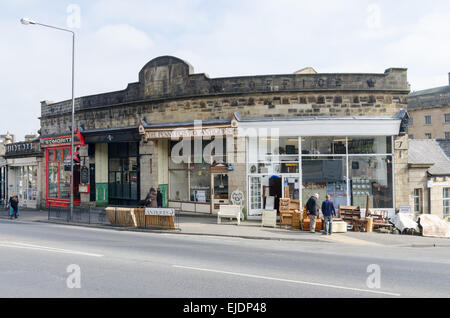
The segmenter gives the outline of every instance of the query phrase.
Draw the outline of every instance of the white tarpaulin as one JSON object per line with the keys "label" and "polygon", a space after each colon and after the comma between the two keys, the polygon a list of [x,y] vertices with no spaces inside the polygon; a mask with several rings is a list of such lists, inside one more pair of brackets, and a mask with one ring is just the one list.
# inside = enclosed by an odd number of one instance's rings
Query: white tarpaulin
{"label": "white tarpaulin", "polygon": [[399,213],[391,218],[390,217],[390,222],[398,229],[402,232],[406,229],[413,229],[417,231],[418,231],[418,225],[414,220],[414,214],[412,213]]}
{"label": "white tarpaulin", "polygon": [[423,236],[438,237],[450,237],[450,223],[442,219],[436,215],[424,215],[419,216],[418,222],[423,230]]}

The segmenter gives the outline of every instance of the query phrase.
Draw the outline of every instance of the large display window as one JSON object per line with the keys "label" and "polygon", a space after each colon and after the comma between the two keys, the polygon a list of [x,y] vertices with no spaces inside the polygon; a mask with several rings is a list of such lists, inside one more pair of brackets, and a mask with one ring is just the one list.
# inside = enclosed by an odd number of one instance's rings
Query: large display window
{"label": "large display window", "polygon": [[282,192],[285,197],[288,193],[291,199],[300,198],[303,206],[312,195],[318,192],[322,201],[328,193],[336,206],[345,205],[361,206],[362,210],[366,208],[368,196],[370,209],[394,209],[393,170],[393,149],[391,136],[377,136],[373,137],[359,136],[353,136],[345,137],[338,136],[334,137],[292,137],[272,138],[264,137],[260,138],[248,137],[248,153],[247,160],[249,215],[260,215],[263,209],[267,208],[266,201],[273,186],[267,182],[272,176],[278,176],[283,183]]}
{"label": "large display window", "polygon": [[302,157],[302,178],[303,182],[302,197],[302,202],[306,202],[310,197],[316,193],[320,194],[320,199],[324,200],[326,195],[329,194],[336,207],[340,205],[347,205],[347,183],[346,181],[347,171],[346,157]]}
{"label": "large display window", "polygon": [[[46,149],[47,169],[47,201],[51,202],[69,204],[70,200],[71,182],[70,178],[71,174],[71,162],[70,147],[59,147],[61,148]],[[79,163],[74,163],[73,167],[74,173],[74,202],[80,200],[80,195],[78,189],[80,181],[80,167]]]}
{"label": "large display window", "polygon": [[369,196],[369,200],[370,208],[384,208],[393,207],[393,197],[392,156],[349,156],[349,171],[351,194],[351,204],[355,206],[365,207],[367,203],[367,196]]}
{"label": "large display window", "polygon": [[[215,162],[224,160],[225,146],[223,137],[211,140],[197,140],[171,141],[169,145],[169,200],[174,201],[209,203],[211,202],[211,164]],[[210,161],[206,163],[205,159]]]}

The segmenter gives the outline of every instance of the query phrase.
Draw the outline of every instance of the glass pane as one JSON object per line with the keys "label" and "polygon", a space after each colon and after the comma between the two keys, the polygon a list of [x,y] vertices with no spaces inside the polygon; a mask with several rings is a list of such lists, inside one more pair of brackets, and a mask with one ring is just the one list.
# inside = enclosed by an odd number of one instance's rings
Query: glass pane
{"label": "glass pane", "polygon": [[349,154],[388,154],[392,153],[392,138],[390,137],[378,136],[380,137],[348,137],[348,148]]}
{"label": "glass pane", "polygon": [[131,188],[130,199],[134,200],[138,200],[139,195],[138,194],[138,182],[137,184],[138,178],[138,174],[135,172],[130,172],[130,178]]}
{"label": "glass pane", "polygon": [[63,160],[63,151],[62,149],[58,149],[57,151],[56,149],[56,161],[60,161],[59,162]]}
{"label": "glass pane", "polygon": [[129,154],[127,154],[131,157],[139,156],[138,155],[138,147],[139,147],[138,143],[129,143]]}
{"label": "glass pane", "polygon": [[383,156],[373,157],[365,156],[363,157],[349,157],[349,170],[351,193],[351,205],[358,206],[365,210],[366,206],[367,195],[369,199],[370,208],[393,208],[393,196],[392,173],[392,156]]}
{"label": "glass pane", "polygon": [[346,137],[303,137],[302,140],[302,154],[341,154],[346,155]]}
{"label": "glass pane", "polygon": [[319,194],[321,200],[325,200],[325,196],[329,194],[336,208],[340,205],[347,205],[346,161],[346,157],[303,157],[302,162],[302,179],[303,183],[302,198],[303,205],[307,202],[310,197],[317,193]]}
{"label": "glass pane", "polygon": [[250,211],[249,215],[254,215],[261,211],[262,209],[262,201],[261,182],[261,178],[259,177],[251,177],[250,180]]}
{"label": "glass pane", "polygon": [[299,151],[298,146],[298,137],[251,137],[247,140],[249,140],[249,149],[248,153],[250,162],[260,162],[269,160],[276,161],[288,160],[291,161],[298,161],[298,155]]}
{"label": "glass pane", "polygon": [[70,200],[70,190],[71,186],[70,181],[70,177],[71,173],[70,166],[65,166],[64,164],[60,164],[60,199]]}
{"label": "glass pane", "polygon": [[213,179],[214,181],[214,199],[228,199],[228,175],[226,174],[215,174]]}
{"label": "glass pane", "polygon": [[48,159],[49,163],[51,161],[55,161],[55,154],[54,150],[48,150]]}
{"label": "glass pane", "polygon": [[123,172],[122,175],[122,197],[125,198],[129,198],[130,196],[130,187],[129,172]]}
{"label": "glass pane", "polygon": [[129,171],[137,171],[138,169],[138,161],[136,157],[132,157],[130,158],[129,159]]}
{"label": "glass pane", "polygon": [[48,197],[51,198],[58,198],[58,175],[59,175],[58,171],[59,171],[58,167],[58,163],[49,163],[48,166],[48,192],[49,190]]}
{"label": "glass pane", "polygon": [[190,171],[190,187],[191,191],[190,196],[191,201],[196,202],[210,202],[210,168],[209,164],[192,164]]}
{"label": "glass pane", "polygon": [[109,171],[121,171],[121,163],[120,159],[109,159]]}
{"label": "glass pane", "polygon": [[292,200],[300,200],[299,193],[300,188],[299,185],[299,178],[291,177],[285,177],[285,188],[288,187],[289,189],[289,198]]}
{"label": "glass pane", "polygon": [[170,188],[169,199],[176,201],[189,201],[188,192],[188,179],[187,170],[169,170],[170,184]]}

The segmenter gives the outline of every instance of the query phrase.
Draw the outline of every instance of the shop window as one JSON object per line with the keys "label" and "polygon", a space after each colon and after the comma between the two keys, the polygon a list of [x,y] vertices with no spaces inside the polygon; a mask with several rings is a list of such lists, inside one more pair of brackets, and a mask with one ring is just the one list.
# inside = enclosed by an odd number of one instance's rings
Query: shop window
{"label": "shop window", "polygon": [[49,163],[48,166],[48,197],[51,198],[58,199],[58,195],[59,189],[58,191],[59,177],[59,172],[58,163]]}
{"label": "shop window", "polygon": [[169,199],[175,201],[189,201],[188,188],[188,173],[187,169],[185,170],[169,170],[169,180],[170,184]]}
{"label": "shop window", "polygon": [[351,197],[351,205],[354,206],[366,207],[367,196],[369,196],[369,200],[370,208],[393,208],[393,191],[392,168],[392,156],[361,156],[355,157],[351,156],[349,159],[349,170]]}
{"label": "shop window", "polygon": [[337,138],[339,137],[303,137],[302,140],[302,154],[306,155],[317,154],[323,154],[327,155],[332,154],[341,154],[346,155],[346,137]]}
{"label": "shop window", "polygon": [[[108,176],[109,184],[108,189],[109,193],[108,196],[111,201],[121,204],[137,201],[139,200],[139,172],[138,143],[113,143],[108,145]],[[155,189],[158,185],[154,185]]]}
{"label": "shop window", "polygon": [[422,189],[414,189],[414,212],[417,213],[422,213]]}
{"label": "shop window", "polygon": [[[71,184],[70,180],[71,172],[71,167],[70,162],[71,158],[70,153],[70,148],[58,148],[60,149],[47,150],[48,166],[47,165],[48,173],[47,171],[48,181],[48,190],[47,197],[50,199],[70,200],[71,194],[70,195]],[[80,175],[80,165],[75,163],[73,167],[74,179],[74,200],[81,198],[80,197],[78,190]],[[36,176],[37,178],[37,171]]]}
{"label": "shop window", "polygon": [[425,133],[425,138],[428,139],[432,139],[432,134],[430,133]]}
{"label": "shop window", "polygon": [[450,216],[450,188],[444,188],[443,191],[443,217],[445,218]]}
{"label": "shop window", "polygon": [[317,192],[322,200],[328,193],[337,208],[340,205],[347,205],[347,188],[346,177],[347,173],[346,162],[346,157],[302,157],[302,179],[303,183],[302,198],[302,202],[306,203],[309,198]]}
{"label": "shop window", "polygon": [[48,162],[56,161],[55,160],[55,151],[53,150],[48,150]]}
{"label": "shop window", "polygon": [[190,164],[190,201],[195,202],[201,202],[203,203],[210,202],[210,168],[209,164]]}
{"label": "shop window", "polygon": [[249,162],[264,162],[271,161],[275,162],[286,161],[298,161],[298,156],[299,152],[298,145],[298,137],[283,137],[279,138],[275,137],[249,137],[249,148],[248,152],[249,156]]}
{"label": "shop window", "polygon": [[379,136],[381,137],[348,137],[348,154],[392,154],[392,137]]}

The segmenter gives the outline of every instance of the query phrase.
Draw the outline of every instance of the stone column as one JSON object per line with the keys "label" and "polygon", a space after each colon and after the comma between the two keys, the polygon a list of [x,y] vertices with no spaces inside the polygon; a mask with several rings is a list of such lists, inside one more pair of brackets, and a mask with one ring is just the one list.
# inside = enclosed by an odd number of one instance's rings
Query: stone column
{"label": "stone column", "polygon": [[[81,146],[80,149],[80,155],[81,161],[80,170],[80,174],[83,166],[87,167],[89,172],[89,166],[90,162],[88,154],[88,147],[87,145],[85,146]],[[88,207],[90,204],[90,193],[80,193],[80,200],[81,198],[80,206],[83,207]]]}
{"label": "stone column", "polygon": [[408,154],[409,142],[408,135],[403,136],[398,136],[394,137],[394,151],[395,163],[393,168],[395,176],[394,180],[395,196],[395,209],[398,210],[400,206],[409,205],[409,185],[408,162]]}
{"label": "stone column", "polygon": [[154,153],[154,142],[152,141],[145,142],[141,141],[139,145],[140,167],[140,198],[141,200],[145,198],[150,188],[153,184],[155,179],[157,180],[158,169],[157,168],[157,154]]}
{"label": "stone column", "polygon": [[237,138],[227,138],[227,154],[228,162],[232,164],[234,169],[235,170],[228,172],[229,194],[230,199],[233,191],[238,190],[243,191],[245,200],[244,205],[244,212],[246,216],[248,210],[247,193],[246,166],[246,137],[239,137]]}

